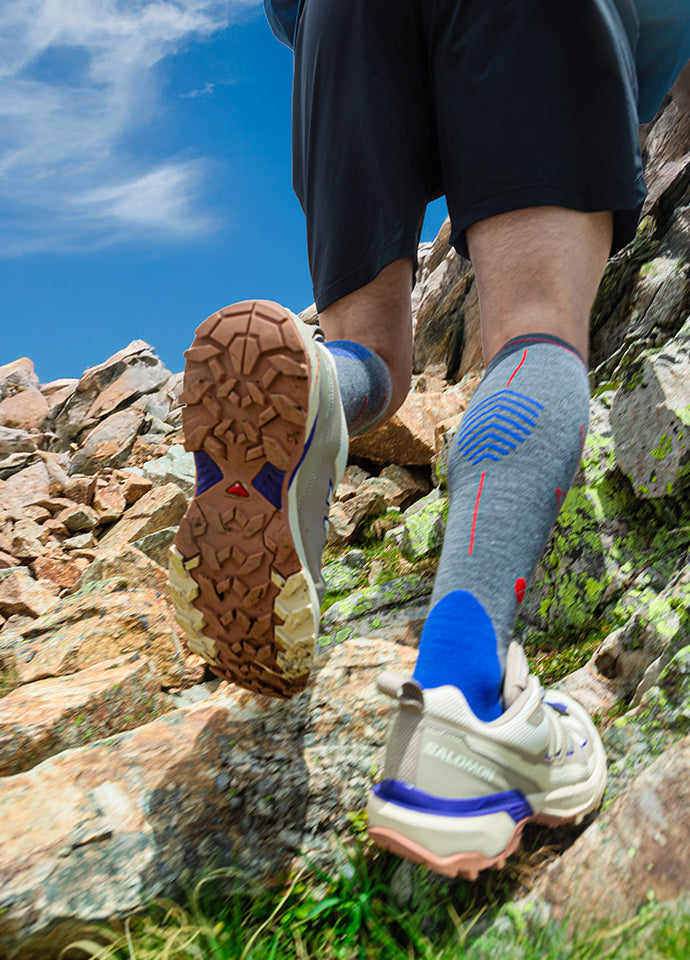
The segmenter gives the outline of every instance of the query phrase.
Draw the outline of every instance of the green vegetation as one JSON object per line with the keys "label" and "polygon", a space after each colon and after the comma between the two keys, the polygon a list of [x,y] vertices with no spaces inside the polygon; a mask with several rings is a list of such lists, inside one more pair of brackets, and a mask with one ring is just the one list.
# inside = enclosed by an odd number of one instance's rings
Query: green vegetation
{"label": "green vegetation", "polygon": [[192,892],[185,907],[168,900],[157,901],[146,910],[120,923],[93,929],[91,933],[62,951],[58,960],[309,960],[411,960],[629,960],[666,958],[685,960],[690,953],[690,911],[659,907],[652,899],[635,918],[594,928],[584,923],[539,923],[528,911],[506,901],[545,854],[538,846],[540,831],[534,831],[527,847],[505,871],[487,873],[479,883],[443,880],[373,849],[356,834],[345,870],[333,879],[316,870],[294,876],[288,883],[268,889],[226,871],[212,874]]}

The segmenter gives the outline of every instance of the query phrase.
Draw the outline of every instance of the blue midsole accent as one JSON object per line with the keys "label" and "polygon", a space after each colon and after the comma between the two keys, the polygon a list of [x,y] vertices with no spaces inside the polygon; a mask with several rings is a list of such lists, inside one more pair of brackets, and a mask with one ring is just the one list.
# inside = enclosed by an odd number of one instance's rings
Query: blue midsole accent
{"label": "blue midsole accent", "polygon": [[295,478],[296,474],[304,459],[312,443],[318,419],[318,414],[315,419],[309,436],[306,442],[301,456],[290,477],[288,484],[288,488],[291,486]]}
{"label": "blue midsole accent", "polygon": [[194,451],[194,456],[196,472],[196,480],[195,497],[197,497],[224,478],[221,470],[212,458],[203,450]]}
{"label": "blue midsole accent", "polygon": [[405,782],[392,779],[385,779],[374,786],[373,792],[379,799],[421,812],[444,816],[459,817],[470,817],[498,813],[508,813],[517,824],[534,814],[531,806],[522,793],[516,790],[479,797],[457,799],[440,797],[425,792]]}

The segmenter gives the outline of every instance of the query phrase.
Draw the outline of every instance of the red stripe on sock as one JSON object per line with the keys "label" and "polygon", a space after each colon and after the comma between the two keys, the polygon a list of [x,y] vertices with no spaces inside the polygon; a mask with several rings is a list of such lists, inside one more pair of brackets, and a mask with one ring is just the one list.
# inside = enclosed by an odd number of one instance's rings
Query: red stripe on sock
{"label": "red stripe on sock", "polygon": [[368,397],[365,397],[361,408],[357,415],[354,419],[351,425],[353,427],[355,426],[365,413],[368,401]]}
{"label": "red stripe on sock", "polygon": [[471,555],[473,551],[479,506],[482,493],[482,490],[486,474],[484,470],[481,475],[479,486],[475,502],[472,524],[468,555]]}
{"label": "red stripe on sock", "polygon": [[509,379],[506,384],[507,388],[511,383],[521,367],[524,363],[527,357],[528,351],[529,350],[525,349],[521,360]]}

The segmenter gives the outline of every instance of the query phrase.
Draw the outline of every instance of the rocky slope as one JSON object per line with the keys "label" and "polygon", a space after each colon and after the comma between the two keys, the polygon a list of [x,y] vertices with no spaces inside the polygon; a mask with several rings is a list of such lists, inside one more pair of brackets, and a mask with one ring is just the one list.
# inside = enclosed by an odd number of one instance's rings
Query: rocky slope
{"label": "rocky slope", "polygon": [[[0,957],[50,957],[92,921],[124,916],[155,896],[183,889],[215,867],[233,865],[255,879],[276,879],[303,858],[335,870],[343,853],[335,839],[350,832],[348,814],[360,809],[383,748],[387,708],[372,681],[383,668],[411,669],[445,521],[444,464],[448,438],[481,375],[476,290],[471,269],[447,248],[445,230],[422,250],[416,305],[415,377],[412,394],[393,422],[355,445],[333,509],[325,572],[328,587],[315,673],[306,692],[287,703],[258,698],[215,680],[186,648],[165,590],[167,550],[194,486],[192,461],[181,445],[180,374],[170,374],[149,346],[137,341],[76,380],[40,384],[27,358],[0,366]],[[600,718],[612,765],[606,810],[536,881],[531,900],[559,917],[575,883],[583,908],[632,912],[650,895],[669,900],[688,892],[686,786],[690,762],[690,122],[670,100],[645,135],[650,196],[637,239],[609,265],[593,315],[592,423],[575,488],[570,492],[522,608],[520,635],[545,678],[557,677]],[[421,873],[401,864],[400,877]]]}

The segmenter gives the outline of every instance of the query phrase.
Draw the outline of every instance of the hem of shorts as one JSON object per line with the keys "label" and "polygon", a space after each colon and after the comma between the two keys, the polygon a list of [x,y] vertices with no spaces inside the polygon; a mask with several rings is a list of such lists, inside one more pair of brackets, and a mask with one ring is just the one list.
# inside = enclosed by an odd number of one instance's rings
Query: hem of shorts
{"label": "hem of shorts", "polygon": [[452,231],[449,242],[461,256],[470,259],[464,232],[471,225],[489,217],[519,209],[535,206],[559,206],[584,212],[593,212],[611,210],[614,214],[614,232],[611,256],[633,239],[638,218],[647,193],[643,178],[639,179],[630,187],[618,187],[608,190],[599,188],[596,192],[575,190],[547,184],[525,186],[496,193],[464,206],[459,214],[452,218]]}
{"label": "hem of shorts", "polygon": [[373,280],[382,269],[397,259],[408,257],[413,258],[413,284],[418,264],[417,253],[418,246],[413,238],[402,238],[388,244],[357,268],[320,290],[314,290],[315,304],[319,313],[338,300],[360,288]]}

